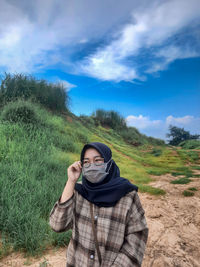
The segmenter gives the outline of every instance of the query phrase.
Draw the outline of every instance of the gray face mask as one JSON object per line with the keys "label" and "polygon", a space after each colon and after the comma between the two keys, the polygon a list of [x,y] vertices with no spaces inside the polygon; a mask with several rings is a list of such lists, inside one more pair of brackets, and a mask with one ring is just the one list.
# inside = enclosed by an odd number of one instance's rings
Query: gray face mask
{"label": "gray face mask", "polygon": [[[109,169],[106,173],[106,171],[108,163],[113,159],[110,159],[107,163],[103,163],[101,166],[97,166],[93,163],[92,162],[88,168],[85,168],[83,165],[82,172],[83,176],[90,182],[93,183],[97,183],[103,181],[104,179],[109,173],[110,167]],[[110,168],[112,164],[113,163],[111,163]]]}

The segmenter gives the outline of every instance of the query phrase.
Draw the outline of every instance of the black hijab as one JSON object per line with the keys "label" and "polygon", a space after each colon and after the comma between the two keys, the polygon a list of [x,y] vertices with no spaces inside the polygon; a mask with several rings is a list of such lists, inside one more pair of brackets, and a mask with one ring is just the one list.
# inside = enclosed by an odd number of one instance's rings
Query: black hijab
{"label": "black hijab", "polygon": [[[107,169],[109,169],[111,163],[112,164],[109,173],[104,180],[98,183],[92,183],[87,180],[83,175],[82,178],[82,184],[76,183],[75,188],[84,198],[91,202],[100,207],[110,207],[114,206],[119,201],[121,197],[125,196],[128,193],[134,190],[138,191],[138,187],[130,183],[127,179],[120,177],[120,171],[116,163],[112,159],[108,164]],[[107,162],[111,159],[112,155],[111,149],[109,147],[102,143],[97,142],[93,142],[85,145],[82,150],[80,160],[82,161],[84,157],[85,151],[89,148],[95,148],[101,155],[104,159],[105,162]]]}

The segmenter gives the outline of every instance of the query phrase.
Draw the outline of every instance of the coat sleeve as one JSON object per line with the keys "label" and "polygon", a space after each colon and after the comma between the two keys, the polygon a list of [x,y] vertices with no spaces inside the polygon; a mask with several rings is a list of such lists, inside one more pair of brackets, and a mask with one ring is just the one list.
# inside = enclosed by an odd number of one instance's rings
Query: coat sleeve
{"label": "coat sleeve", "polygon": [[112,266],[114,267],[127,266],[125,267],[141,266],[145,250],[147,240],[148,236],[148,229],[146,221],[144,214],[144,211],[140,202],[139,196],[138,196],[137,192],[136,192],[132,206],[128,213],[127,220],[125,235],[124,242],[117,257],[114,262]]}
{"label": "coat sleeve", "polygon": [[74,192],[71,198],[66,201],[62,203],[60,203],[61,195],[60,197],[56,202],[53,207],[50,213],[49,222],[50,227],[56,232],[64,232],[70,229],[72,229],[73,223],[73,218],[75,202],[75,192]]}

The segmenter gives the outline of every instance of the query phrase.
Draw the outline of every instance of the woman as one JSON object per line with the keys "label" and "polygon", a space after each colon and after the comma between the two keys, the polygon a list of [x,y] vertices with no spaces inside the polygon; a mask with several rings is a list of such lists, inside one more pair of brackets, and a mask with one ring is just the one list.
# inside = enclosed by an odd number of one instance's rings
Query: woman
{"label": "woman", "polygon": [[[72,229],[72,236],[67,251],[67,267],[95,267],[99,266],[106,267],[123,267],[141,266],[148,235],[148,230],[143,210],[137,193],[138,189],[135,185],[131,184],[127,179],[120,177],[120,172],[118,167],[112,158],[112,153],[109,147],[102,143],[94,142],[84,146],[81,153],[80,161],[75,161],[68,169],[68,180],[61,196],[54,206],[50,213],[50,218],[49,222],[52,229],[56,232],[63,232]],[[82,183],[76,183],[80,175],[82,171]]]}

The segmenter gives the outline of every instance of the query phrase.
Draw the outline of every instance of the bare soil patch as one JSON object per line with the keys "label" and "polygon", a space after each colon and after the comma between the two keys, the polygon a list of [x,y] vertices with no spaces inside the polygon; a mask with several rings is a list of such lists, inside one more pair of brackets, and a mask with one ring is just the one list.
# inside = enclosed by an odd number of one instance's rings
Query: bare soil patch
{"label": "bare soil patch", "polygon": [[[170,184],[170,181],[176,178],[169,174],[158,176],[160,177],[150,185],[163,189],[167,192],[165,196],[160,197],[150,196],[146,194],[142,194],[140,197],[146,213],[147,221],[149,228],[149,237],[146,251],[142,267],[162,267],[166,266],[189,267],[195,267],[200,266],[200,211],[200,178],[189,178],[193,181],[188,184]],[[188,189],[190,187],[194,187],[198,189],[193,197],[184,197],[182,194],[183,191]]]}
{"label": "bare soil patch", "polygon": [[[154,181],[149,185],[166,190],[166,195],[162,196],[151,196],[145,193],[139,195],[146,214],[147,221],[149,228],[149,237],[142,267],[169,267],[173,266],[178,267],[200,267],[200,178],[189,178],[193,181],[188,184],[171,184],[170,181],[177,179],[168,173],[167,175],[154,176]],[[16,267],[26,266],[37,267],[51,266],[56,267],[62,267],[66,266],[66,248],[61,248],[59,249],[52,249],[47,251],[46,254],[39,259],[29,258],[30,259],[23,258],[23,255],[19,253],[13,253],[1,260],[0,267],[5,267],[9,266]],[[190,187],[194,187],[198,189],[192,197],[184,197],[181,193]],[[200,171],[195,171],[196,175],[200,173]]]}

